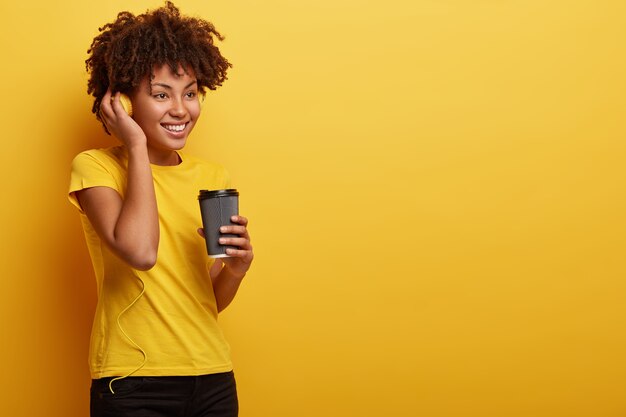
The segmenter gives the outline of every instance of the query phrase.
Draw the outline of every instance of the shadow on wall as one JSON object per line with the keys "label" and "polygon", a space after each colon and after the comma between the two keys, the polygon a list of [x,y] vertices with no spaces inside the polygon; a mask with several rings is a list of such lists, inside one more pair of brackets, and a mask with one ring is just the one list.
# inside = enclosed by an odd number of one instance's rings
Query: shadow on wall
{"label": "shadow on wall", "polygon": [[[59,245],[51,249],[55,252],[53,259],[57,259],[58,265],[54,265],[66,279],[65,288],[73,289],[66,295],[61,295],[62,298],[66,298],[69,304],[88,304],[80,306],[79,315],[80,322],[86,321],[90,329],[96,297],[95,278],[84,237],[78,211],[67,199],[72,160],[76,155],[84,150],[114,146],[117,140],[106,134],[100,123],[93,114],[82,111],[78,114],[74,109],[73,114],[69,117],[74,123],[67,123],[75,128],[68,135],[67,147],[59,155],[58,166],[64,167],[65,175],[64,192],[61,196],[63,205],[54,231],[64,238],[65,245]],[[88,313],[88,318],[84,320],[83,313]],[[69,108],[66,114],[71,114]],[[91,106],[91,99],[87,105]],[[85,303],[80,302],[85,299]]]}
{"label": "shadow on wall", "polygon": [[[64,372],[63,380],[67,387],[67,392],[82,393],[86,395],[74,395],[78,403],[71,406],[73,410],[83,412],[88,406],[88,396],[86,390],[89,386],[90,377],[87,363],[90,332],[97,299],[95,277],[83,233],[79,214],[76,209],[67,199],[71,165],[74,156],[84,150],[111,146],[115,143],[115,139],[106,135],[101,125],[90,112],[80,111],[68,100],[68,110],[57,113],[68,115],[68,126],[74,127],[66,135],[67,139],[66,146],[55,153],[56,159],[52,163],[65,174],[58,179],[59,183],[55,190],[54,200],[58,202],[58,211],[53,222],[47,226],[49,235],[60,238],[48,241],[45,249],[47,268],[53,273],[54,285],[49,286],[57,293],[49,295],[58,302],[56,314],[60,323],[54,343],[58,343],[61,351],[58,357]],[[73,102],[85,102],[81,99]]]}

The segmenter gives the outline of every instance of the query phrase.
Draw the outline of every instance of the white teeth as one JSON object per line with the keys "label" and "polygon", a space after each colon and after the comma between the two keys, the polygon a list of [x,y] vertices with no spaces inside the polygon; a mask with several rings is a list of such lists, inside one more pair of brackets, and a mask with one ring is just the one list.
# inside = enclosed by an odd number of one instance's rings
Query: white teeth
{"label": "white teeth", "polygon": [[172,131],[179,132],[185,129],[185,124],[181,124],[183,125],[163,125],[165,129]]}

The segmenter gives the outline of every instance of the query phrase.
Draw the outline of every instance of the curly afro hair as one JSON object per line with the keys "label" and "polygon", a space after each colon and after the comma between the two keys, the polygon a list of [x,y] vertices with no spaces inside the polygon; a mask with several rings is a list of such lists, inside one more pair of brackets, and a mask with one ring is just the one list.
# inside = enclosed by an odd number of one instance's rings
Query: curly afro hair
{"label": "curly afro hair", "polygon": [[[100,34],[95,37],[88,52],[89,58],[85,61],[87,71],[90,75],[88,83],[88,93],[96,97],[91,110],[102,123],[99,111],[101,101],[108,89],[128,94],[136,88],[145,77],[153,78],[153,70],[155,66],[169,65],[173,72],[177,72],[179,65],[183,68],[192,70],[197,80],[199,91],[214,90],[227,79],[227,69],[233,66],[221,55],[218,47],[214,45],[214,37],[223,42],[223,37],[209,21],[181,15],[178,8],[168,0],[163,7],[136,16],[127,11],[120,12],[115,21],[99,28]],[[108,132],[103,122],[104,129]]]}

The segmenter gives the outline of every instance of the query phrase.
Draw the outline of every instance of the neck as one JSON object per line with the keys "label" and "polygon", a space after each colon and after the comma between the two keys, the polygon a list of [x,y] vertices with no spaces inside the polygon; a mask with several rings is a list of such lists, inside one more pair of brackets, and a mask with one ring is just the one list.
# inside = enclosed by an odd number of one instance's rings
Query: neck
{"label": "neck", "polygon": [[173,166],[178,165],[182,162],[180,157],[176,151],[169,150],[165,151],[161,151],[149,148],[148,149],[148,156],[151,164],[155,165],[168,166]]}

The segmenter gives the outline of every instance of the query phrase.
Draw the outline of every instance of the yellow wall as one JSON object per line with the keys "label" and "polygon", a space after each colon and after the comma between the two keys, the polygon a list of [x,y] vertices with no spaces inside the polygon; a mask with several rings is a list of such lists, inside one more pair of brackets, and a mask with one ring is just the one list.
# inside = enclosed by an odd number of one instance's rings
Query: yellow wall
{"label": "yellow wall", "polygon": [[[397,0],[374,2],[347,0],[177,1],[183,12],[210,18],[228,38],[221,48],[235,65],[224,88],[212,95],[188,148],[196,154],[226,164],[240,190],[242,211],[248,216],[257,260],[236,301],[223,315],[222,323],[233,347],[243,416],[610,417],[626,416],[626,289],[624,253],[626,248],[626,125],[626,3],[621,0]],[[112,145],[91,114],[84,69],[87,48],[98,27],[126,8],[137,13],[162,4],[156,1],[67,1],[61,2],[3,1],[1,35],[2,198],[1,369],[2,414],[13,417],[87,416],[89,379],[86,362],[89,329],[95,301],[93,277],[77,215],[65,198],[70,160],[82,149]]]}

